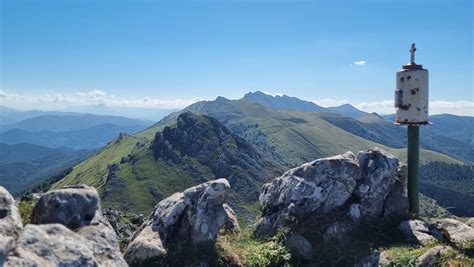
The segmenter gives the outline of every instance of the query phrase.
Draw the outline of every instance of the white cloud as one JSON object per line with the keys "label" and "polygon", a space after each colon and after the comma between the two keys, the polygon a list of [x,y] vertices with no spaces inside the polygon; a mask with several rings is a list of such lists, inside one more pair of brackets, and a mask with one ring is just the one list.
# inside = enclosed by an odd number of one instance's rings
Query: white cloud
{"label": "white cloud", "polygon": [[314,103],[320,106],[325,107],[332,107],[339,106],[344,104],[348,104],[350,102],[346,99],[340,99],[342,100],[336,99],[327,98],[325,99],[311,101]]}
{"label": "white cloud", "polygon": [[284,95],[283,93],[274,93],[267,91],[263,91],[261,92],[267,95],[273,96],[273,97],[277,96],[281,96],[280,97]]}
{"label": "white cloud", "polygon": [[[459,115],[474,116],[474,101],[466,101],[462,100],[460,101],[442,101],[436,100],[429,102],[429,112],[431,115],[447,113]],[[393,100],[382,100],[384,101],[365,102],[354,105],[357,108],[367,112],[376,112],[380,114],[391,114],[395,113],[395,109]]]}
{"label": "white cloud", "polygon": [[367,64],[367,62],[363,60],[357,60],[359,61],[355,61],[351,64],[354,65],[359,66],[363,66]]}
{"label": "white cloud", "polygon": [[0,105],[5,105],[11,107],[23,109],[54,109],[52,110],[62,109],[75,106],[92,105],[102,104],[106,106],[117,107],[134,107],[145,108],[168,109],[177,109],[185,107],[201,100],[197,98],[181,99],[162,99],[153,97],[133,98],[120,97],[113,95],[108,95],[104,90],[94,90],[86,92],[79,92],[74,95],[66,95],[55,92],[49,92],[39,95],[18,94],[10,93],[0,90]]}

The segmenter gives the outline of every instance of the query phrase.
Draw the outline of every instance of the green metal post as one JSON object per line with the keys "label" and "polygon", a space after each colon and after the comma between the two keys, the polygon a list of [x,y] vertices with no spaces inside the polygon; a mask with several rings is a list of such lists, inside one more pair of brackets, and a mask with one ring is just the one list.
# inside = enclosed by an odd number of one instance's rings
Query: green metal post
{"label": "green metal post", "polygon": [[408,189],[409,209],[411,214],[418,215],[419,213],[419,125],[409,125],[408,128],[408,176]]}

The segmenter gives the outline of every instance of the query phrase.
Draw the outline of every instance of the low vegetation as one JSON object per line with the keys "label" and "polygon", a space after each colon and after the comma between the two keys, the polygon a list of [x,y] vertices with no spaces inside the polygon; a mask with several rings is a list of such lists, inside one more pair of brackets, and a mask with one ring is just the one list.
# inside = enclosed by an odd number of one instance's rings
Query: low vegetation
{"label": "low vegetation", "polygon": [[219,238],[217,244],[219,255],[223,262],[228,261],[231,259],[237,259],[245,266],[290,266],[291,260],[291,255],[284,245],[283,245],[281,236],[276,236],[269,239],[260,239],[254,236],[251,228],[244,228],[241,232],[222,235]]}

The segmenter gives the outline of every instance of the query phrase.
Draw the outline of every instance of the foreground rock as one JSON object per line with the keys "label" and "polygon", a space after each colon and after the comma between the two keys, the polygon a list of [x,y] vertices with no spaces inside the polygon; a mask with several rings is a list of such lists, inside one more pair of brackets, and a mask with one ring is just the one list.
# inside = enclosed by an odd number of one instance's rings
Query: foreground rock
{"label": "foreground rock", "polygon": [[81,236],[73,232],[64,226],[59,224],[35,225],[29,225],[26,226],[18,239],[17,244],[12,254],[8,258],[5,266],[94,266],[98,266],[99,262],[95,258],[92,251]]}
{"label": "foreground rock", "polygon": [[401,222],[398,228],[405,238],[406,241],[412,244],[417,245],[427,245],[443,239],[442,235],[434,226],[420,220],[408,220]]}
{"label": "foreground rock", "polygon": [[[319,159],[302,165],[288,171],[281,176],[266,184],[262,188],[259,200],[263,209],[263,214],[257,225],[256,234],[263,237],[272,236],[284,228],[289,238],[284,242],[295,258],[311,262],[315,259],[327,259],[333,257],[335,262],[326,262],[330,265],[346,265],[352,262],[336,262],[341,257],[340,252],[349,249],[355,250],[350,240],[365,238],[364,231],[370,232],[372,228],[408,217],[408,201],[406,189],[407,178],[405,166],[400,164],[396,157],[378,148],[361,151],[356,156],[350,152],[332,157]],[[332,257],[326,254],[335,253]]]}
{"label": "foreground rock", "polygon": [[190,246],[198,247],[201,245],[212,244],[216,241],[219,231],[227,225],[232,228],[234,218],[228,214],[234,214],[230,207],[226,206],[224,203],[230,190],[230,185],[226,179],[218,179],[188,189],[181,193],[176,193],[158,203],[148,220],[142,226],[135,234],[131,242],[125,252],[125,258],[129,264],[134,264],[157,258],[162,257],[168,252],[167,248],[173,244],[173,247]]}
{"label": "foreground rock", "polygon": [[15,204],[15,200],[6,189],[0,186],[0,248],[0,266],[2,266],[8,254],[12,249],[15,246],[16,240],[19,234],[23,227],[20,215],[18,209]]}
{"label": "foreground rock", "polygon": [[31,218],[33,225],[27,225],[19,235],[16,245],[8,256],[5,262],[5,266],[127,266],[118,246],[117,238],[115,232],[106,219],[103,218],[98,194],[94,188],[80,185],[51,191],[42,196],[33,210]]}
{"label": "foreground rock", "polygon": [[407,216],[408,206],[406,190],[406,176],[404,166],[400,166],[397,158],[378,148],[359,152],[355,157],[351,152],[333,157],[319,159],[288,171],[280,177],[263,186],[260,198],[260,202],[264,211],[257,228],[256,233],[262,236],[274,235],[283,226],[294,225],[293,221],[301,221],[308,217],[318,216],[324,220],[330,220],[326,229],[325,237],[329,239],[340,239],[359,225],[382,219]]}
{"label": "foreground rock", "polygon": [[474,229],[463,223],[453,219],[442,219],[435,222],[434,225],[440,232],[442,232],[446,239],[450,242],[457,246],[461,246],[467,245],[474,242]]}

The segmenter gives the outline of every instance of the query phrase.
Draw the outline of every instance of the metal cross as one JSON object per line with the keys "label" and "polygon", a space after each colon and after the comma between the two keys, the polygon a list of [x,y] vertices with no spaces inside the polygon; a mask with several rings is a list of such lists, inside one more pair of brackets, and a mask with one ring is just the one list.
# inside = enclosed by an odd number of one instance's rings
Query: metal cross
{"label": "metal cross", "polygon": [[411,55],[410,64],[415,64],[415,52],[416,50],[415,43],[412,43],[410,51]]}

